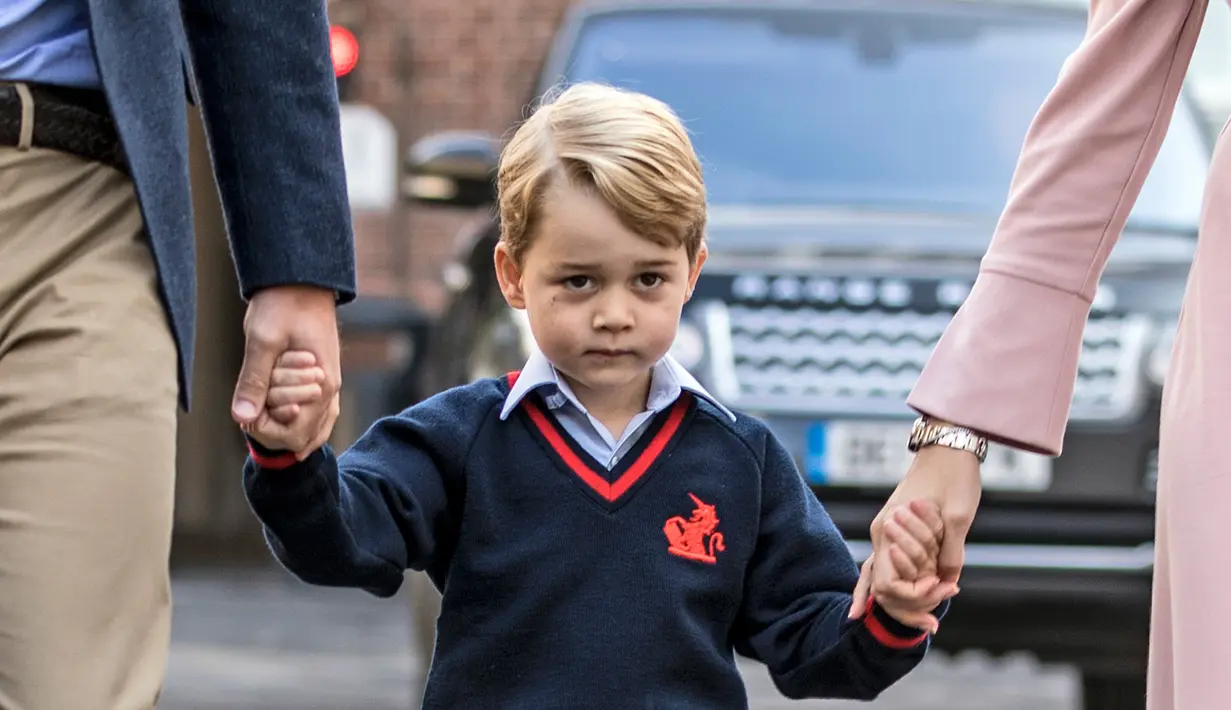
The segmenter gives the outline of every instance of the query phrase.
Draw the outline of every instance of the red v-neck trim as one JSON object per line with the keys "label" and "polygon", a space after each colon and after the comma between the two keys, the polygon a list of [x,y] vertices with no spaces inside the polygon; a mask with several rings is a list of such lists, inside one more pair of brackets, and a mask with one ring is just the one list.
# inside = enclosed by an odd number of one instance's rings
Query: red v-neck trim
{"label": "red v-neck trim", "polygon": [[[589,467],[559,432],[543,411],[528,398],[521,402],[536,427],[556,453],[574,474],[606,501],[613,502],[618,499],[642,478],[666,447],[680,427],[688,408],[689,402],[685,392],[674,404],[667,419],[655,434],[649,444],[619,478],[611,483]],[[510,372],[508,376],[509,387],[513,386],[518,378],[519,372]]]}

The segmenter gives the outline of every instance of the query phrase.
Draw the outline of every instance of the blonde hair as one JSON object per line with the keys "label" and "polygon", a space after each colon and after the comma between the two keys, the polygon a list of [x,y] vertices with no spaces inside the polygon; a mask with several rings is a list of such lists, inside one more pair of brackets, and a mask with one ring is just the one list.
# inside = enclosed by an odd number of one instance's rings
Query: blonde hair
{"label": "blonde hair", "polygon": [[502,243],[506,244],[514,260],[520,261],[540,221],[545,194],[557,179],[571,186],[594,191],[630,230],[663,246],[685,246],[690,262],[694,262],[702,244],[706,217],[706,195],[699,161],[682,122],[666,104],[647,95],[602,84],[588,82],[576,84],[559,93],[549,92],[536,111],[518,127],[501,155],[497,181]]}

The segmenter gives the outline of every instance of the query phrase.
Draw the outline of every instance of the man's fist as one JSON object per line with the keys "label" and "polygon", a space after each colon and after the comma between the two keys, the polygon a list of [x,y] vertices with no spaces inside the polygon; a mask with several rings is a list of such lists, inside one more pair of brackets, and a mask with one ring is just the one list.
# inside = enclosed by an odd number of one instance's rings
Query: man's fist
{"label": "man's fist", "polygon": [[[300,408],[292,421],[284,422],[280,413],[273,420],[284,428],[279,433],[287,447],[302,459],[327,441],[337,416],[337,397],[341,384],[340,352],[335,295],[331,290],[308,286],[281,286],[262,289],[250,299],[244,323],[246,342],[245,354],[233,400],[232,415],[236,422],[249,429],[269,406],[268,396],[277,359],[288,351],[306,351],[314,356],[316,365],[324,374],[319,401],[296,405]],[[272,407],[276,412],[281,405]]]}

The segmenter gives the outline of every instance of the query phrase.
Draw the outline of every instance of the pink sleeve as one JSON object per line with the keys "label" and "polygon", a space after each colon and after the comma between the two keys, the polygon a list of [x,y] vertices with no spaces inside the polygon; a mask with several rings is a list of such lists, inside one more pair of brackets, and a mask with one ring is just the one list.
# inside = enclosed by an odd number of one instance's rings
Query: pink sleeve
{"label": "pink sleeve", "polygon": [[1038,113],[1026,137],[1006,205],[972,291],[934,350],[907,402],[917,411],[984,432],[991,438],[1021,448],[1054,455],[1060,453],[1074,387],[1083,332],[1099,278],[1163,140],[1204,18],[1207,0],[1092,0],[1086,39],[1065,64],[1058,81]]}

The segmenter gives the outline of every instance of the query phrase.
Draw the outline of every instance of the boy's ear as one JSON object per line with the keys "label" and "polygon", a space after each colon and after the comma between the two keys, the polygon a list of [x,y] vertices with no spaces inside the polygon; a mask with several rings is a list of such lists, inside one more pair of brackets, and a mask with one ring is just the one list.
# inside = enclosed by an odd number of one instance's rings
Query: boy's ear
{"label": "boy's ear", "polygon": [[699,248],[693,264],[691,266],[688,281],[687,299],[691,299],[698,278],[703,266],[707,259],[708,255],[708,249],[703,242]]}
{"label": "boy's ear", "polygon": [[506,243],[500,241],[495,248],[494,258],[496,275],[502,293],[509,306],[518,309],[525,309],[525,299],[522,284],[522,274],[521,269],[509,250]]}

